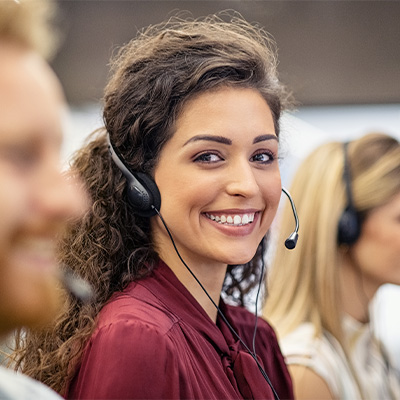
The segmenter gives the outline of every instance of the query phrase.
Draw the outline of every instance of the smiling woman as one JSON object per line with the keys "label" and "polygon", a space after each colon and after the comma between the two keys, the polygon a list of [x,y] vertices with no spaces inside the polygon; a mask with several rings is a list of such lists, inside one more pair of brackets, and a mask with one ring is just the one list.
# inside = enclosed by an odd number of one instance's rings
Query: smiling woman
{"label": "smiling woman", "polygon": [[[242,306],[247,294],[259,282],[265,237],[277,210],[281,192],[281,183],[278,163],[279,119],[288,97],[277,78],[274,44],[266,32],[236,16],[221,15],[193,21],[177,19],[146,29],[120,50],[113,62],[112,76],[105,90],[104,103],[105,127],[76,155],[73,166],[85,182],[93,200],[92,210],[66,234],[63,243],[63,262],[91,281],[97,293],[96,303],[84,306],[72,299],[69,307],[58,319],[52,331],[28,336],[21,364],[26,372],[41,379],[69,398],[169,399],[178,398],[238,399],[245,398],[292,398],[291,381],[273,331],[266,321],[258,319],[258,333],[250,352],[256,318]],[[221,293],[238,304],[230,307],[221,298]]]}

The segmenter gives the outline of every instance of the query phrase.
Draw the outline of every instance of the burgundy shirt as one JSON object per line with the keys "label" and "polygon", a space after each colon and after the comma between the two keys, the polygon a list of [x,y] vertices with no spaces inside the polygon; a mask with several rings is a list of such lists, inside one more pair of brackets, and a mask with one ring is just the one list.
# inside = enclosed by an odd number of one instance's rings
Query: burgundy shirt
{"label": "burgundy shirt", "polygon": [[[76,374],[69,386],[67,399],[267,399],[274,399],[273,393],[259,370],[255,361],[246,351],[219,316],[216,325],[168,266],[161,262],[158,268],[147,278],[130,284],[123,292],[116,293],[100,313],[97,326],[89,341]],[[259,317],[256,341],[256,351],[261,364],[268,375],[280,399],[293,399],[292,383],[274,332],[267,322]],[[221,299],[220,306],[225,316],[249,348],[251,348],[255,319],[254,315],[242,307],[227,306]]]}

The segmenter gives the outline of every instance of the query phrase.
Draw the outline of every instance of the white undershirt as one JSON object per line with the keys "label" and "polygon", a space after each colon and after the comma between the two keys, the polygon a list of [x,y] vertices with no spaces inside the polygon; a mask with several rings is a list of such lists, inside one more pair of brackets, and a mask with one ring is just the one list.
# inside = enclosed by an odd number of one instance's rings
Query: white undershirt
{"label": "white undershirt", "polygon": [[313,325],[309,323],[302,324],[291,333],[283,338],[280,343],[281,348],[287,363],[307,366],[324,379],[332,393],[337,398],[343,400],[381,400],[388,399],[395,400],[400,399],[400,375],[394,368],[386,355],[381,343],[376,339],[371,331],[369,324],[362,324],[347,315],[343,321],[343,330],[349,342],[349,353],[354,370],[360,383],[362,394],[360,392],[357,384],[342,348],[336,339],[326,331],[321,338],[315,338]]}

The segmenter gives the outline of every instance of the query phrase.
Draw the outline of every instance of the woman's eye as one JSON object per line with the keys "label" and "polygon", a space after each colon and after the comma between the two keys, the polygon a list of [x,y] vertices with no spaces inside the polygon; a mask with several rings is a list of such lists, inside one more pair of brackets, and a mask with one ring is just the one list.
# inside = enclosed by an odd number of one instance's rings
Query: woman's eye
{"label": "woman's eye", "polygon": [[219,161],[223,159],[218,155],[214,153],[202,153],[194,158],[195,163],[196,162],[205,163],[214,163]]}
{"label": "woman's eye", "polygon": [[251,161],[254,161],[259,163],[266,164],[272,162],[275,158],[273,154],[269,152],[260,152],[251,157]]}

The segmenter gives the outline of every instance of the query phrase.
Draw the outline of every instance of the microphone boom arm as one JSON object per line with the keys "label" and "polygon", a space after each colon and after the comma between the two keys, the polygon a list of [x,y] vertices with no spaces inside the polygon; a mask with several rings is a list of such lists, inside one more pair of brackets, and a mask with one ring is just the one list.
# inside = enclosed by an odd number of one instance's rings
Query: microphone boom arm
{"label": "microphone boom arm", "polygon": [[282,191],[288,198],[290,202],[295,220],[295,229],[285,241],[285,245],[287,249],[294,249],[297,243],[298,239],[299,224],[299,220],[295,205],[293,200],[289,192],[283,187],[282,186]]}

